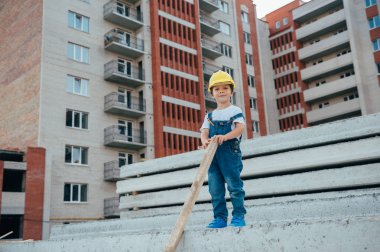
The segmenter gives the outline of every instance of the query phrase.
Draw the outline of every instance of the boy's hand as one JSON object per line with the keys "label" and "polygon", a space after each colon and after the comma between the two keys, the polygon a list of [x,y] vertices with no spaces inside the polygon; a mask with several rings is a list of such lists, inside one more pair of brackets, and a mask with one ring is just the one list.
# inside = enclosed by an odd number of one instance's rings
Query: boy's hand
{"label": "boy's hand", "polygon": [[225,135],[216,135],[211,139],[215,141],[220,145],[225,141],[229,140],[227,136]]}
{"label": "boy's hand", "polygon": [[206,139],[208,140],[202,141],[202,147],[200,148],[205,149],[206,149],[210,143],[211,141],[211,139]]}

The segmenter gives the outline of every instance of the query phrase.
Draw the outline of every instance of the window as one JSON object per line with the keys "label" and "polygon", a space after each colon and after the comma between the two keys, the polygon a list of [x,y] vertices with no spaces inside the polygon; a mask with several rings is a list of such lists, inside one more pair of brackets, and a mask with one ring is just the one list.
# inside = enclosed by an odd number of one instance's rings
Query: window
{"label": "window", "polygon": [[380,38],[379,38],[373,41],[373,47],[374,51],[376,51],[380,50]]}
{"label": "window", "polygon": [[248,23],[249,23],[248,17],[248,13],[244,11],[241,11],[241,17],[243,22]]}
{"label": "window", "polygon": [[253,65],[253,59],[251,54],[246,53],[245,56],[246,60],[246,64],[251,65]]}
{"label": "window", "polygon": [[250,33],[244,32],[243,31],[244,41],[245,43],[250,44],[251,44],[251,38]]}
{"label": "window", "polygon": [[353,70],[346,72],[340,75],[341,80],[342,79],[348,77],[352,75],[356,75],[355,74],[354,70]]}
{"label": "window", "polygon": [[118,102],[126,105],[128,109],[129,108],[132,108],[132,95],[131,91],[121,88],[119,88],[118,91]]}
{"label": "window", "polygon": [[84,112],[71,110],[67,110],[66,113],[66,126],[74,128],[83,129],[88,129],[88,113]]}
{"label": "window", "polygon": [[283,24],[285,27],[288,23],[288,18],[284,17],[286,18],[283,18]]}
{"label": "window", "polygon": [[311,64],[314,65],[315,65],[319,64],[323,62],[323,59],[320,59],[315,61]]}
{"label": "window", "polygon": [[248,79],[248,86],[253,87],[255,87],[255,83],[254,76],[250,75],[247,75]]}
{"label": "window", "polygon": [[365,4],[366,8],[367,8],[371,6],[376,5],[376,0],[365,0]]}
{"label": "window", "polygon": [[65,163],[70,164],[74,164],[87,165],[88,163],[88,149],[87,147],[83,147],[67,145],[65,147]]}
{"label": "window", "polygon": [[117,6],[116,9],[117,13],[122,14],[120,15],[130,16],[130,10],[129,6],[121,2],[117,2]]}
{"label": "window", "polygon": [[77,184],[65,183],[64,186],[64,202],[87,202],[87,184]]}
{"label": "window", "polygon": [[358,93],[356,92],[353,93],[348,95],[343,98],[344,101],[352,100],[359,97]]}
{"label": "window", "polygon": [[68,45],[68,58],[77,61],[87,63],[89,63],[89,48],[85,47],[69,42]]}
{"label": "window", "polygon": [[68,21],[69,27],[85,32],[89,33],[89,18],[81,15],[77,13],[70,11],[68,13]]}
{"label": "window", "polygon": [[84,96],[88,96],[88,80],[86,79],[81,78],[69,75],[67,77],[67,86],[66,91],[70,93],[76,94]]}
{"label": "window", "polygon": [[128,76],[131,77],[132,66],[131,62],[128,61],[123,59],[118,59],[118,72]]}
{"label": "window", "polygon": [[118,128],[119,134],[126,136],[127,138],[126,140],[131,142],[132,140],[133,142],[132,131],[132,122],[123,120],[118,120]]}
{"label": "window", "polygon": [[253,132],[258,133],[259,133],[259,122],[255,121],[254,122],[253,120],[252,125]]}
{"label": "window", "polygon": [[323,102],[325,103],[321,103],[318,105],[319,109],[321,109],[329,106],[329,102]]}
{"label": "window", "polygon": [[224,71],[231,75],[232,79],[234,77],[233,73],[233,69],[225,66],[223,66],[222,69]]}
{"label": "window", "polygon": [[379,75],[380,73],[380,63],[376,63],[378,72]]}
{"label": "window", "polygon": [[276,21],[275,28],[278,29],[282,26],[281,25],[280,21]]}
{"label": "window", "polygon": [[318,39],[314,39],[308,43],[310,44],[311,46],[312,44],[320,42],[320,38],[316,38]]}
{"label": "window", "polygon": [[225,44],[221,44],[221,50],[222,54],[228,57],[232,58],[232,47]]}
{"label": "window", "polygon": [[317,87],[326,83],[326,80],[324,80],[317,82],[316,85]]}
{"label": "window", "polygon": [[218,2],[219,6],[219,10],[220,10],[225,13],[228,13],[228,3],[224,1],[219,0]]}
{"label": "window", "polygon": [[133,154],[127,153],[119,153],[119,168],[120,168],[125,165],[129,164],[133,164]]}
{"label": "window", "polygon": [[373,29],[380,26],[380,18],[378,14],[377,16],[375,16],[372,18],[368,19],[369,23],[369,28],[372,29]]}
{"label": "window", "polygon": [[257,110],[257,102],[256,98],[250,97],[250,108],[255,109],[253,110]]}
{"label": "window", "polygon": [[221,21],[219,21],[220,28],[221,32],[225,34],[230,35],[230,25]]}
{"label": "window", "polygon": [[346,49],[342,51],[337,54],[337,57],[344,55],[351,52],[351,49],[349,48],[347,49]]}

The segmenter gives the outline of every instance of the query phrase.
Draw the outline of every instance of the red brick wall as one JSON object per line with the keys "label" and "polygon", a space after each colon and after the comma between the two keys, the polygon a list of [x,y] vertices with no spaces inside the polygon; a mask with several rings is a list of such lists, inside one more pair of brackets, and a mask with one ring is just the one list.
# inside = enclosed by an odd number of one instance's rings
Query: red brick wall
{"label": "red brick wall", "polygon": [[1,29],[0,44],[0,117],[0,148],[6,149],[13,148],[18,148],[25,150],[26,146],[37,145],[38,130],[40,79],[41,50],[42,28],[42,0],[26,0],[15,3],[14,1],[1,1],[0,8],[0,20],[1,26],[6,29]]}
{"label": "red brick wall", "polygon": [[25,193],[25,211],[24,216],[23,235],[23,239],[29,239],[40,240],[42,239],[43,219],[44,190],[45,172],[45,156],[46,152],[44,148],[36,147],[28,147],[26,156],[27,168],[26,174]]}

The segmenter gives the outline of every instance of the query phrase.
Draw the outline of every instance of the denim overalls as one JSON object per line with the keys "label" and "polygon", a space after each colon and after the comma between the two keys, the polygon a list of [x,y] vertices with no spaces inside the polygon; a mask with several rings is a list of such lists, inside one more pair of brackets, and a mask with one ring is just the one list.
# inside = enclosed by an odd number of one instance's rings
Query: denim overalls
{"label": "denim overalls", "polygon": [[[208,172],[209,191],[211,195],[214,214],[214,219],[221,218],[227,221],[228,213],[225,196],[225,183],[227,183],[227,188],[230,194],[231,201],[233,206],[232,217],[243,217],[246,213],[244,205],[244,199],[245,193],[243,189],[243,182],[240,177],[243,166],[240,145],[241,136],[240,139],[233,139],[223,142],[223,144],[218,146],[217,150]],[[235,118],[244,117],[242,113],[240,113],[232,117],[227,121],[216,121],[212,120],[212,113],[208,113],[208,118],[210,123],[209,138],[210,138],[216,135],[224,135],[232,131],[231,127]]]}

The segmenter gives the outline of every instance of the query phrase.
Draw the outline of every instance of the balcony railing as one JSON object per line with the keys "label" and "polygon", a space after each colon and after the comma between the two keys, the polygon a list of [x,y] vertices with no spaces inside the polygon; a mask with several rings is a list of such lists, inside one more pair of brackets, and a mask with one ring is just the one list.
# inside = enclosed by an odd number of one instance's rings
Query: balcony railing
{"label": "balcony railing", "polygon": [[204,62],[203,63],[203,70],[204,78],[207,82],[211,76],[214,72],[218,72],[217,71],[222,69],[221,67]]}
{"label": "balcony railing", "polygon": [[134,30],[141,28],[144,24],[143,23],[143,16],[142,12],[128,6],[127,6],[121,2],[118,3],[118,1],[112,0],[103,6],[103,9],[104,19],[111,22],[122,26],[123,27]]}
{"label": "balcony railing", "polygon": [[131,117],[138,117],[144,115],[146,111],[146,103],[145,99],[137,97],[133,97],[127,98],[127,97],[116,92],[113,92],[105,96],[104,111],[107,112],[115,114],[120,115]]}
{"label": "balcony railing", "polygon": [[131,66],[129,70],[123,63],[118,62],[118,60],[112,60],[104,65],[104,79],[110,81],[120,83],[134,88],[138,86],[143,85],[145,82],[145,73],[144,69],[138,69],[137,67]]}
{"label": "balcony railing", "polygon": [[211,36],[213,36],[218,33],[221,32],[220,29],[219,21],[202,12],[201,13],[200,18],[201,30],[202,32]]}
{"label": "balcony railing", "polygon": [[109,161],[111,162],[106,162],[104,165],[104,180],[109,181],[116,181],[120,179],[120,173],[119,162],[117,161]]}
{"label": "balcony railing", "polygon": [[201,9],[208,12],[212,12],[217,10],[219,9],[219,5],[217,0],[199,0],[199,4],[200,8]]}
{"label": "balcony railing", "polygon": [[130,35],[122,34],[124,33],[119,33],[117,29],[113,29],[104,35],[104,39],[105,49],[106,49],[119,54],[122,54],[129,57],[135,58],[139,57],[144,54],[144,40],[135,37]]}
{"label": "balcony railing", "polygon": [[110,198],[104,199],[104,216],[107,217],[118,217],[120,216],[119,203],[119,198],[117,197],[112,197],[114,198]]}
{"label": "balcony railing", "polygon": [[205,88],[204,91],[206,106],[213,108],[216,108],[217,106],[217,104],[214,97],[208,92],[207,88]]}
{"label": "balcony railing", "polygon": [[221,45],[218,43],[210,39],[206,38],[202,38],[201,41],[202,51],[202,55],[211,59],[214,59],[223,55],[221,52]]}
{"label": "balcony railing", "polygon": [[127,130],[126,126],[114,125],[113,125],[104,129],[104,144],[107,146],[122,148],[136,149],[140,149],[146,147],[146,131],[137,130],[133,130],[129,132],[127,132]]}

